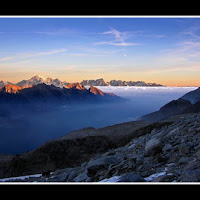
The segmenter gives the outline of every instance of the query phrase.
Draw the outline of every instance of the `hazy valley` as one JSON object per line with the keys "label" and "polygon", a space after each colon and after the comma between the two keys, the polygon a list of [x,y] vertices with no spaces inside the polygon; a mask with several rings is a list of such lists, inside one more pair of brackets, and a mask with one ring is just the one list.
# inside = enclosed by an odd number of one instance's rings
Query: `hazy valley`
{"label": "hazy valley", "polygon": [[[22,153],[33,149],[45,143],[50,139],[53,139],[63,135],[71,131],[87,127],[93,127],[98,128],[125,122],[133,121],[144,115],[155,111],[170,101],[178,98],[186,93],[197,88],[181,88],[159,87],[137,87],[97,86],[96,90],[93,86],[91,91],[89,86],[83,86],[79,83],[71,84],[62,88],[51,85],[47,85],[36,81],[38,77],[36,77],[35,83],[37,82],[37,84],[32,86],[17,86],[9,85],[2,87],[0,94],[0,100],[1,104],[0,111],[0,121],[1,131],[0,136],[1,138],[0,153]],[[33,83],[34,76],[30,81]]]}

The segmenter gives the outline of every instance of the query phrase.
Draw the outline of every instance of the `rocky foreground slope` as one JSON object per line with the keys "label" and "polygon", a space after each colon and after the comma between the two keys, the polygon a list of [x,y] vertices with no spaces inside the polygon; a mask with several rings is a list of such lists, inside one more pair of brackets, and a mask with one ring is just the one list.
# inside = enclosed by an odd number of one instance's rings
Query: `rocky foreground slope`
{"label": "rocky foreground slope", "polygon": [[[93,136],[86,134],[89,130],[91,134],[93,130],[95,132],[99,129],[88,129],[82,130],[83,134],[85,131],[85,136],[79,137],[80,145],[85,140],[91,140],[88,147],[91,151],[98,146],[93,144],[95,144],[95,137],[101,137],[105,145],[103,149],[100,139],[98,142],[102,149],[92,153],[92,156],[80,162],[73,166],[68,165],[63,166],[62,169],[52,170],[50,174],[46,173],[46,174],[36,176],[10,180],[0,180],[3,181],[48,182],[200,182],[200,113],[195,113],[176,116],[162,122],[150,124],[142,124],[127,134],[127,140],[119,144],[121,140],[116,140],[106,136],[106,131],[103,137],[97,134]],[[107,128],[121,134],[126,133],[130,128],[134,126],[133,122],[123,124],[120,130],[120,123],[117,128],[115,126]],[[35,159],[39,163],[45,156],[45,146],[40,148],[40,152]],[[72,141],[77,142],[77,139],[72,137],[73,133],[72,133],[70,138],[63,137],[56,140],[52,144],[56,142]],[[26,166],[25,160],[23,166],[21,162],[16,162],[14,167],[22,168]],[[84,150],[78,150],[78,146],[72,150],[75,152],[78,151],[80,155]],[[53,156],[61,156],[62,152],[61,150],[59,154]],[[64,152],[66,159],[69,154]],[[124,129],[125,125],[129,128]],[[52,152],[48,152],[50,156]],[[25,157],[20,157],[26,160]],[[33,152],[29,153],[33,155]]]}

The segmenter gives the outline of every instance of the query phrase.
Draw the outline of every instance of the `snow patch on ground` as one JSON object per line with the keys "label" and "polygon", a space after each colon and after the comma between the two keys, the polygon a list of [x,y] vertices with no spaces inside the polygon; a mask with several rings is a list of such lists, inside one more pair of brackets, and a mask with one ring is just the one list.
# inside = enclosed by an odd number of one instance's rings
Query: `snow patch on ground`
{"label": "snow patch on ground", "polygon": [[102,181],[99,182],[118,182],[120,178],[120,176],[115,176],[107,179],[103,179]]}
{"label": "snow patch on ground", "polygon": [[13,177],[9,178],[0,179],[0,182],[12,181],[17,180],[23,180],[27,178],[38,178],[42,176],[42,174],[37,174],[33,175],[29,175],[17,177]]}
{"label": "snow patch on ground", "polygon": [[149,182],[156,178],[160,176],[166,175],[166,172],[162,172],[154,174],[153,174],[148,177],[144,178],[147,182]]}

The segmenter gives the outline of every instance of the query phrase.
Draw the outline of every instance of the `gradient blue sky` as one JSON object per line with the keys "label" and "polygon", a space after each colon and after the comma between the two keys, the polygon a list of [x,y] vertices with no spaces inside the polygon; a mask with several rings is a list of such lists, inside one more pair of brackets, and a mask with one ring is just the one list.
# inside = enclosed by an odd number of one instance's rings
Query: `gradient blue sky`
{"label": "gradient blue sky", "polygon": [[0,17],[0,80],[15,82],[19,81],[23,79],[28,79],[37,74],[46,77],[58,78],[63,81],[75,82],[85,79],[92,79],[103,78],[107,81],[115,79],[151,82],[155,82],[171,86],[199,86],[200,78],[200,18],[185,18],[181,17],[159,18],[146,17],[142,18],[108,18],[104,17],[92,18],[36,18],[10,18]]}

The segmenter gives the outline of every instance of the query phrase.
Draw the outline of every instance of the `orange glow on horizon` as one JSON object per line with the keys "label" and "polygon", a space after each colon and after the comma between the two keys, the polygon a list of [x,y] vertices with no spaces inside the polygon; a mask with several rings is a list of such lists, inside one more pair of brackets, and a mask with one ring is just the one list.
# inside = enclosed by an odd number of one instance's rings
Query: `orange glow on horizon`
{"label": "orange glow on horizon", "polygon": [[124,74],[117,74],[117,73],[113,75],[107,74],[78,74],[74,75],[68,74],[63,74],[43,73],[24,73],[24,74],[16,76],[17,75],[6,76],[5,78],[1,78],[0,76],[0,81],[2,80],[5,82],[10,82],[15,84],[23,80],[28,80],[34,76],[38,75],[39,74],[44,77],[44,79],[48,78],[49,77],[54,79],[58,78],[61,81],[65,81],[71,83],[79,82],[79,83],[84,80],[94,80],[98,79],[103,78],[105,82],[107,82],[111,80],[134,81],[143,81],[147,83],[154,83],[172,87],[199,87],[200,85],[200,80],[198,80],[195,76],[195,79],[192,79],[192,77],[187,77],[187,79],[184,77],[180,77],[175,80],[172,80],[176,78],[174,78],[166,76],[162,77],[163,76],[153,76],[149,77],[144,75],[138,75],[134,74],[134,76],[131,76],[131,74],[128,76]]}

